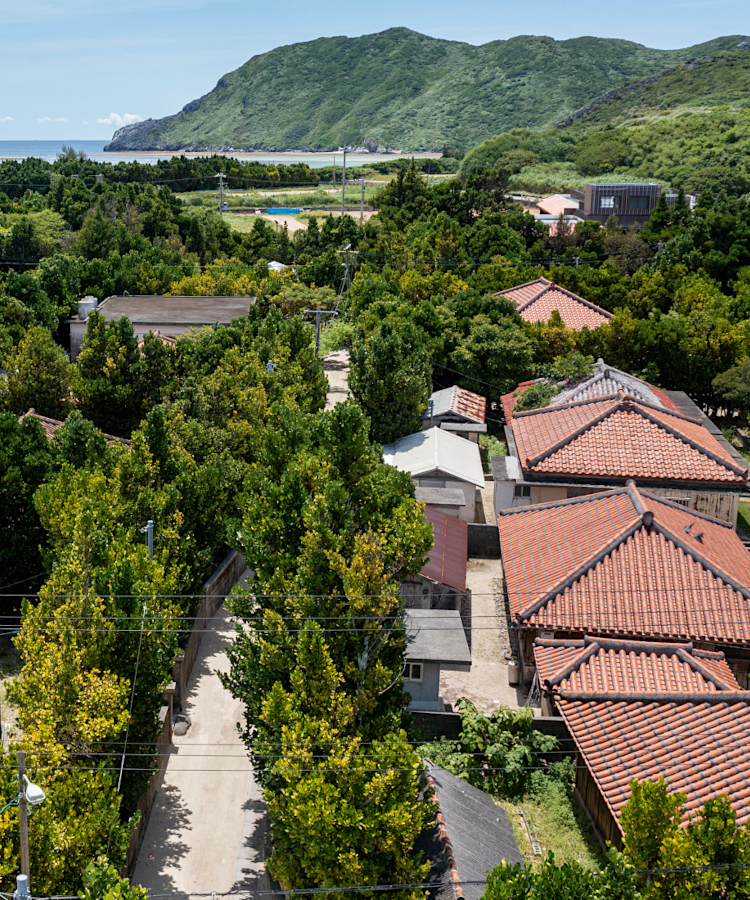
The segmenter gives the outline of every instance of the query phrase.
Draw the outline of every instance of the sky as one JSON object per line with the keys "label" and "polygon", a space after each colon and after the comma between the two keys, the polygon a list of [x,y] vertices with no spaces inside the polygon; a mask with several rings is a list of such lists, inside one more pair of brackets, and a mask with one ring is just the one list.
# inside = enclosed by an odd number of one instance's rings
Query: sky
{"label": "sky", "polygon": [[251,0],[0,0],[0,140],[107,140],[121,124],[168,115],[212,89],[220,77],[256,55],[282,45],[333,35],[357,36],[402,26],[439,38],[479,44],[523,34],[542,34],[560,40],[586,35],[626,39],[664,50],[685,47],[727,34],[750,34],[750,3],[746,0],[634,0],[616,3],[588,0],[460,0],[391,0],[335,2],[328,0],[276,0],[262,3]]}

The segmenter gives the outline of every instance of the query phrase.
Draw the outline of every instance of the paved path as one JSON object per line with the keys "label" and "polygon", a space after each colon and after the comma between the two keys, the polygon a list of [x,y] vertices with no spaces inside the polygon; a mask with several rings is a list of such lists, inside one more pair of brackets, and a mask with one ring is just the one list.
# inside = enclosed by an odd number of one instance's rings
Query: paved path
{"label": "paved path", "polygon": [[293,215],[279,214],[262,214],[261,218],[277,224],[283,229],[283,225],[286,224],[290,234],[301,230],[307,230],[308,226]]}
{"label": "paved path", "polygon": [[242,719],[242,705],[223,688],[216,673],[229,668],[226,650],[235,635],[229,612],[221,608],[204,634],[186,694],[184,710],[193,723],[184,737],[175,736],[163,783],[155,801],[133,875],[133,883],[147,887],[152,894],[174,893],[182,899],[194,893],[226,892],[240,885],[251,890],[266,890],[263,860],[267,837],[265,805],[235,724]]}
{"label": "paved path", "polygon": [[325,409],[330,410],[338,403],[347,400],[350,396],[348,382],[350,358],[349,351],[345,349],[334,352],[323,358],[323,366],[329,385]]}
{"label": "paved path", "polygon": [[517,709],[525,704],[525,698],[520,689],[508,684],[506,652],[510,652],[510,640],[506,621],[498,615],[496,604],[496,589],[502,576],[502,564],[500,560],[470,558],[467,564],[467,587],[472,591],[472,660],[469,672],[441,670],[440,696],[455,709],[458,698],[467,698],[482,712],[490,713],[502,705]]}

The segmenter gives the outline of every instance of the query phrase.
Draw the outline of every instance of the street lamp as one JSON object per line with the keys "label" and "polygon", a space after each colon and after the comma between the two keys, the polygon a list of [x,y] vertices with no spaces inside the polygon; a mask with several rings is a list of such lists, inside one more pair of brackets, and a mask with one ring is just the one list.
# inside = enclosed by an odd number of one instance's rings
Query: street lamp
{"label": "street lamp", "polygon": [[19,791],[16,797],[0,810],[0,816],[8,807],[19,805],[19,826],[21,849],[21,875],[18,879],[18,897],[25,896],[28,889],[29,871],[28,806],[37,806],[44,802],[46,795],[41,787],[31,782],[26,775],[25,760],[25,751],[19,749],[18,756]]}

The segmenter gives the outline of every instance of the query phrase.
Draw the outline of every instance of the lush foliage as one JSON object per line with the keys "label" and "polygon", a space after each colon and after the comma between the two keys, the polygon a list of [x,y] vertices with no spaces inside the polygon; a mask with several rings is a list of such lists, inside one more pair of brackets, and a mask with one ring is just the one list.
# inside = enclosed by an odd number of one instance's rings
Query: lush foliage
{"label": "lush foliage", "polygon": [[478,787],[496,796],[513,797],[521,795],[531,784],[531,771],[542,764],[543,754],[557,749],[557,740],[533,727],[533,709],[514,710],[503,706],[489,715],[478,712],[472,703],[464,699],[459,701],[462,730],[457,741],[442,740],[425,748],[433,762]]}

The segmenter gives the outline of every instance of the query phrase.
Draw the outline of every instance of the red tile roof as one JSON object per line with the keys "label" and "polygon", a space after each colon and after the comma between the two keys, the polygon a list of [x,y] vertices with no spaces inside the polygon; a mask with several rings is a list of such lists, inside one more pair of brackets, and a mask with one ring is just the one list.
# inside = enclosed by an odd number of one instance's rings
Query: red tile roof
{"label": "red tile roof", "polygon": [[564,324],[573,330],[594,329],[604,324],[613,317],[613,314],[594,304],[542,277],[534,281],[505,290],[494,295],[498,297],[506,297],[514,302],[521,317],[528,322],[548,322],[554,310],[558,311]]}
{"label": "red tile roof", "polygon": [[[433,405],[433,416],[438,417],[453,413],[472,422],[481,424],[485,423],[487,401],[486,397],[461,388],[456,385],[432,393],[430,400]],[[426,411],[425,417],[429,416]]]}
{"label": "red tile roof", "polygon": [[685,816],[697,813],[707,800],[726,793],[741,825],[750,819],[750,777],[746,774],[750,760],[750,691],[741,691],[722,654],[696,650],[689,644],[652,644],[586,638],[582,641],[535,641],[535,652],[540,676],[566,722],[574,742],[616,820],[630,796],[630,781],[665,778],[671,791],[686,793]]}
{"label": "red tile roof", "polygon": [[747,482],[748,468],[736,462],[698,420],[620,394],[518,413],[513,416],[512,425],[519,461],[525,474],[554,480],[571,477],[590,480],[635,478],[640,481],[703,483],[742,485]]}
{"label": "red tile roof", "polygon": [[[63,421],[37,414],[33,408],[32,408],[18,418],[21,423],[25,418],[30,417],[35,418],[42,426],[48,439],[52,439],[57,431],[64,425]],[[103,433],[104,438],[110,446],[117,443],[128,446],[132,444],[131,440]]]}
{"label": "red tile roof", "polygon": [[636,488],[631,481],[627,487],[562,501],[502,511],[497,520],[511,614],[519,626],[586,634],[632,635],[669,640],[717,641],[734,644],[750,644],[750,556],[731,526]]}
{"label": "red tile roof", "polygon": [[534,643],[534,652],[540,684],[548,691],[561,692],[622,694],[701,693],[741,690],[722,652],[713,652],[695,649],[691,643],[653,643],[607,639],[586,636],[581,640],[544,640],[538,637]]}
{"label": "red tile roof", "polygon": [[466,522],[430,507],[426,507],[424,512],[426,521],[432,525],[434,538],[433,546],[429,553],[428,561],[419,574],[431,580],[463,592],[466,588],[466,577],[468,550],[468,527]]}

